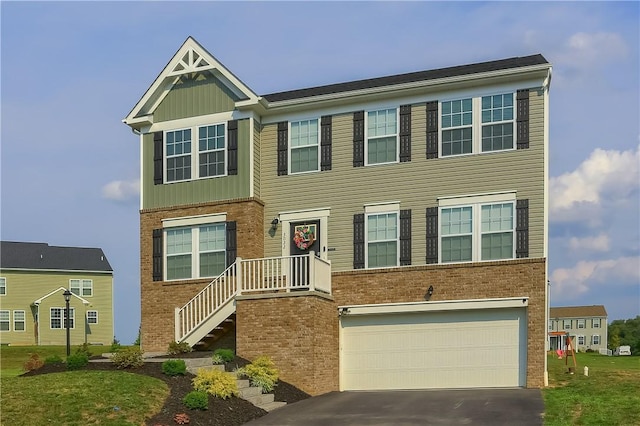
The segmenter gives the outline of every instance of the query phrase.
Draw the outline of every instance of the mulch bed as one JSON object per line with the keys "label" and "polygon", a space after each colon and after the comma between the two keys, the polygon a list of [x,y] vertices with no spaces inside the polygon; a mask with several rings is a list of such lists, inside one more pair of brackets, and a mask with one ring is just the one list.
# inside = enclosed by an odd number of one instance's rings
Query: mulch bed
{"label": "mulch bed", "polygon": [[[173,418],[177,413],[186,413],[190,420],[189,425],[238,426],[265,415],[267,412],[242,399],[234,397],[224,400],[210,396],[208,410],[204,411],[187,409],[182,401],[185,395],[193,390],[192,380],[194,376],[189,373],[183,376],[167,376],[162,371],[162,362],[146,362],[141,368],[119,370],[110,362],[90,362],[84,370],[100,370],[123,371],[151,376],[166,382],[170,390],[169,394],[162,409],[153,417],[147,421],[147,425],[153,426],[160,425],[175,425]],[[310,397],[310,395],[288,383],[279,381],[274,391],[275,400],[293,403]],[[65,364],[48,364],[39,369],[28,372],[22,375],[27,376],[67,371]],[[211,357],[212,352],[192,352],[173,356],[169,358],[202,358]],[[226,371],[232,371],[236,368],[248,364],[247,360],[237,357],[235,360],[225,365]]]}

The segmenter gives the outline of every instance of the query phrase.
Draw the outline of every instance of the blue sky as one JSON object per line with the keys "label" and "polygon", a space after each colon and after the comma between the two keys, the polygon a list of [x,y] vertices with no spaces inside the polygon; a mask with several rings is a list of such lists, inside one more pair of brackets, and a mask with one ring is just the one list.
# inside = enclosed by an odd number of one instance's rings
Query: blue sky
{"label": "blue sky", "polygon": [[124,343],[131,343],[136,337],[140,319],[139,294],[139,139],[121,122],[187,37],[192,36],[256,93],[262,94],[338,82],[541,53],[553,64],[550,105],[550,187],[549,274],[552,306],[604,304],[611,320],[640,316],[640,29],[639,2],[372,2],[4,2],[0,2],[1,20],[1,239],[103,248],[114,269],[116,337]]}

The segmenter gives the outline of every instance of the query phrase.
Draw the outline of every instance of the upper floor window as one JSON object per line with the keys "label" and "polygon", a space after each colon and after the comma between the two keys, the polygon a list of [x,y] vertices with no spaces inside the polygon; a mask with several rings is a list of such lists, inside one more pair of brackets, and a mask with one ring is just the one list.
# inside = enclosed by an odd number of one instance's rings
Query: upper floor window
{"label": "upper floor window", "polygon": [[399,216],[397,212],[390,212],[388,213],[375,213],[367,214],[366,219],[366,230],[367,242],[366,246],[367,252],[367,268],[374,268],[396,266],[398,265],[399,225]]}
{"label": "upper floor window", "polygon": [[508,93],[479,97],[442,101],[440,105],[441,143],[441,156],[448,156],[514,149],[514,130],[515,126],[514,113],[514,93]]}
{"label": "upper floor window", "polygon": [[455,207],[442,207],[440,212],[441,263],[487,260],[510,259],[515,257],[514,243],[515,235],[514,203],[510,201],[502,203],[484,204],[475,203],[470,205]]}
{"label": "upper floor window", "polygon": [[166,229],[166,279],[170,280],[206,277],[215,277],[225,270],[226,262],[226,230],[225,223],[218,223],[198,226],[170,229]]}
{"label": "upper floor window", "polygon": [[398,112],[396,108],[391,109],[383,109],[375,111],[369,111],[366,115],[366,153],[367,165],[398,162]]}
{"label": "upper floor window", "polygon": [[553,321],[550,320],[548,323],[548,330],[552,331],[553,329]]}
{"label": "upper floor window", "polygon": [[585,319],[578,319],[577,322],[577,328],[580,329],[584,329],[585,327]]}
{"label": "upper floor window", "polygon": [[319,170],[319,143],[320,137],[318,119],[313,119],[294,122],[290,122],[290,173],[299,173]]}
{"label": "upper floor window", "polygon": [[[215,124],[165,132],[166,176],[166,182],[172,182],[188,180],[195,178],[201,178],[217,176],[222,176],[226,174],[226,124]],[[193,134],[198,134],[197,144],[193,144]]]}
{"label": "upper floor window", "polygon": [[89,297],[93,295],[93,283],[91,279],[70,279],[70,291],[74,294],[81,297]]}
{"label": "upper floor window", "polygon": [[6,295],[7,293],[6,282],[6,278],[2,277],[0,277],[0,296]]}
{"label": "upper floor window", "polygon": [[600,328],[601,323],[601,319],[599,318],[597,318],[592,320],[592,324],[593,328]]}
{"label": "upper floor window", "polygon": [[572,321],[570,320],[563,320],[563,328],[566,329],[571,329],[572,327]]}

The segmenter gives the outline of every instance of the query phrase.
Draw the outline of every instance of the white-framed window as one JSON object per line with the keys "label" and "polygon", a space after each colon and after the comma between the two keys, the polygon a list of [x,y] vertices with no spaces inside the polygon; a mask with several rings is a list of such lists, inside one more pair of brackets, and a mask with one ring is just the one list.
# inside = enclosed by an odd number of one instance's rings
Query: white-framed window
{"label": "white-framed window", "polygon": [[563,320],[563,327],[565,330],[570,329],[571,329],[572,325],[572,321],[570,320]]}
{"label": "white-framed window", "polygon": [[290,158],[289,165],[289,173],[292,174],[317,171],[320,169],[319,142],[320,142],[319,119],[304,120],[291,122],[289,134],[290,141],[289,145],[289,154]]}
{"label": "white-framed window", "polygon": [[444,100],[440,102],[441,157],[496,151],[515,149],[515,113],[514,109],[515,94],[511,92],[490,95]]}
{"label": "white-framed window", "polygon": [[553,321],[550,320],[548,323],[548,330],[552,331],[553,329]]}
{"label": "white-framed window", "polygon": [[592,338],[592,344],[595,345],[599,345],[600,343],[600,336],[598,335],[593,335]]}
{"label": "white-framed window", "polygon": [[87,323],[90,324],[98,324],[98,311],[96,310],[88,310],[87,313]]}
{"label": "white-framed window", "polygon": [[89,297],[93,296],[93,281],[90,279],[70,279],[70,291],[74,294],[81,297]]}
{"label": "white-framed window", "polygon": [[578,319],[577,322],[577,328],[580,329],[584,329],[586,324],[585,319]]}
{"label": "white-framed window", "polygon": [[[166,182],[173,182],[227,175],[226,165],[227,148],[226,137],[226,123],[218,123],[201,126],[172,130],[164,132],[164,139]],[[194,135],[197,135],[197,141],[193,140]]]}
{"label": "white-framed window", "polygon": [[165,229],[166,237],[166,266],[165,275],[167,280],[175,280],[208,277],[215,277],[224,271],[226,266],[226,226],[224,222],[187,227],[169,228]]}
{"label": "white-framed window", "polygon": [[25,311],[23,310],[14,310],[13,313],[14,332],[24,332],[25,330],[26,324],[26,320]]}
{"label": "white-framed window", "polygon": [[0,331],[10,331],[10,311],[8,310],[0,310]]}
{"label": "white-framed window", "polygon": [[6,278],[4,277],[0,277],[0,296],[3,296],[7,294],[6,282]]}
{"label": "white-framed window", "polygon": [[365,221],[366,226],[366,268],[378,268],[396,266],[399,264],[399,213],[397,212],[377,212],[367,213]]}
{"label": "white-framed window", "polygon": [[[53,307],[50,310],[50,329],[66,329],[64,322],[65,318],[65,308]],[[75,327],[75,320],[74,322],[75,314],[75,308],[69,308],[69,328],[74,329]]]}
{"label": "white-framed window", "polygon": [[577,338],[578,345],[585,345],[585,336],[583,335],[578,335]]}
{"label": "white-framed window", "polygon": [[596,318],[592,320],[592,327],[595,328],[600,328],[601,324],[601,320],[600,318]]}
{"label": "white-framed window", "polygon": [[505,194],[496,196],[481,196],[454,198],[440,200],[439,218],[440,230],[440,263],[447,263],[511,259],[515,257],[515,200],[513,195]]}
{"label": "white-framed window", "polygon": [[380,164],[398,162],[399,160],[399,124],[398,108],[389,108],[366,112],[366,138],[365,151],[366,165]]}

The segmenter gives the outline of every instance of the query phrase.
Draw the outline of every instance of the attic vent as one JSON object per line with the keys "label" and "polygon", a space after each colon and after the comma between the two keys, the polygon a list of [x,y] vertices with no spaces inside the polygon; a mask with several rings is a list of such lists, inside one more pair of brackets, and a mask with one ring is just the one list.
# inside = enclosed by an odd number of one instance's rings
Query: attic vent
{"label": "attic vent", "polygon": [[41,253],[40,258],[43,259],[43,255]]}
{"label": "attic vent", "polygon": [[104,261],[104,256],[101,256],[101,261]]}

